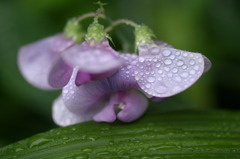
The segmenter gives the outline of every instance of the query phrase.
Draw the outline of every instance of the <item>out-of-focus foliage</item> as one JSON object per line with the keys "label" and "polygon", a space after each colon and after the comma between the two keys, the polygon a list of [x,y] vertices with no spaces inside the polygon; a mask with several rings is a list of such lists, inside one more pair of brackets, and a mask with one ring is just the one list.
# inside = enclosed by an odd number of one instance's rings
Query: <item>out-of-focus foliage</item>
{"label": "out-of-focus foliage", "polygon": [[[164,111],[187,108],[207,108],[216,107],[228,109],[240,109],[238,102],[238,97],[240,89],[240,47],[239,43],[240,31],[240,1],[234,0],[223,1],[217,0],[199,0],[197,1],[189,0],[115,0],[109,1],[105,0],[108,4],[105,8],[106,13],[112,20],[120,18],[126,18],[150,26],[159,39],[171,44],[179,49],[203,53],[212,61],[213,65],[212,69],[205,75],[192,87],[186,91],[161,103],[151,105],[149,111],[157,110]],[[65,23],[69,18],[81,15],[85,13],[95,11],[97,6],[93,4],[94,0],[0,0],[0,105],[1,109],[0,114],[0,146],[6,145],[15,141],[46,130],[55,127],[51,118],[51,106],[53,99],[59,95],[60,91],[49,92],[36,89],[26,82],[20,74],[17,67],[17,54],[18,50],[21,46],[62,31]],[[120,26],[110,33],[118,50],[133,51],[133,29],[125,26]],[[86,20],[84,25],[91,21]]]}

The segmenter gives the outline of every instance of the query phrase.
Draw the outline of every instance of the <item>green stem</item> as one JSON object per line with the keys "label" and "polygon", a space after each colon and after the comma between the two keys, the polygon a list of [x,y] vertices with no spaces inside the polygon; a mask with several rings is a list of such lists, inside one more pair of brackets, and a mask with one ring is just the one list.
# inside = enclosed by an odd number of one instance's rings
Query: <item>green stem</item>
{"label": "green stem", "polygon": [[[94,12],[89,12],[91,13],[87,13],[77,18],[78,23],[79,22],[87,18],[91,17],[95,17],[96,15],[96,13]],[[98,14],[97,16],[101,18],[106,19],[106,16],[103,14]]]}
{"label": "green stem", "polygon": [[126,24],[131,26],[135,28],[138,26],[139,26],[139,25],[129,20],[125,19],[121,19],[114,21],[114,22],[104,30],[106,31],[104,32],[109,32],[115,27],[121,24]]}

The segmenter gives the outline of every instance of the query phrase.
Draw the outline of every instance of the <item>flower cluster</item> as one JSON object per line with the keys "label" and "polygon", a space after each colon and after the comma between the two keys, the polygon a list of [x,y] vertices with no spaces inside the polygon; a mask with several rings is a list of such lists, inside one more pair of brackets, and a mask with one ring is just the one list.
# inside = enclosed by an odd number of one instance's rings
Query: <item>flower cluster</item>
{"label": "flower cluster", "polygon": [[79,42],[80,36],[83,37],[78,31],[80,25],[74,21],[69,22],[65,33],[61,33],[22,47],[19,52],[18,62],[21,71],[26,80],[38,88],[50,90],[62,89],[62,94],[53,102],[53,118],[56,123],[61,126],[65,126],[81,122],[92,120],[99,122],[113,122],[117,119],[126,122],[131,122],[137,119],[144,113],[147,108],[148,104],[146,97],[158,101],[174,95],[183,91],[195,83],[204,72],[208,71],[211,66],[210,62],[206,57],[199,53],[193,53],[176,49],[169,45],[160,41],[152,41],[153,32],[145,26],[134,24],[136,40],[136,47],[139,53],[121,53],[115,50],[109,45],[108,38],[109,38],[102,25],[98,24],[96,18],[89,28],[84,40]]}

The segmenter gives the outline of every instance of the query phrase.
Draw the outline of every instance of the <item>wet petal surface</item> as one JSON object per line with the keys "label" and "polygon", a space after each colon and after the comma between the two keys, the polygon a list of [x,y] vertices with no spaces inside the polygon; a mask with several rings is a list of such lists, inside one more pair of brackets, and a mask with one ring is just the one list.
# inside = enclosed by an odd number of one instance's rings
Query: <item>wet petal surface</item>
{"label": "wet petal surface", "polygon": [[158,50],[153,53],[150,47],[148,55],[139,56],[137,64],[137,68],[140,70],[135,74],[135,78],[142,90],[143,90],[150,95],[157,97],[168,97],[176,94],[186,89],[192,85],[202,74],[204,70],[204,59],[202,55],[198,53],[193,53],[179,50],[171,48],[161,48],[163,49],[158,48]]}

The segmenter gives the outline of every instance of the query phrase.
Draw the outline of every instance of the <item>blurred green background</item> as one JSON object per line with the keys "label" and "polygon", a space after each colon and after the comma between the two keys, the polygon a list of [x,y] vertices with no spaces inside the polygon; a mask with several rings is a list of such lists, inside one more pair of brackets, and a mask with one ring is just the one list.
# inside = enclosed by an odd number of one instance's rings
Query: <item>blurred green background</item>
{"label": "blurred green background", "polygon": [[[189,108],[204,109],[215,109],[240,110],[239,100],[240,82],[240,8],[240,1],[234,0],[194,0],[104,0],[101,1],[109,4],[105,8],[106,15],[112,19],[125,18],[148,25],[152,29],[159,39],[173,45],[179,49],[203,53],[212,61],[213,65],[212,69],[206,74],[192,87],[186,91],[167,100],[161,103],[151,105],[149,111],[153,110],[164,111]],[[0,147],[8,144],[46,130],[56,127],[51,118],[51,106],[52,102],[60,93],[60,91],[43,91],[33,87],[25,81],[19,72],[17,65],[17,56],[18,50],[21,46],[62,31],[65,23],[68,19],[85,13],[95,11],[98,7],[93,4],[94,0],[0,0],[0,109]],[[115,49],[129,51],[133,50],[133,36],[131,27],[121,26],[115,29],[111,34],[116,45]]]}

